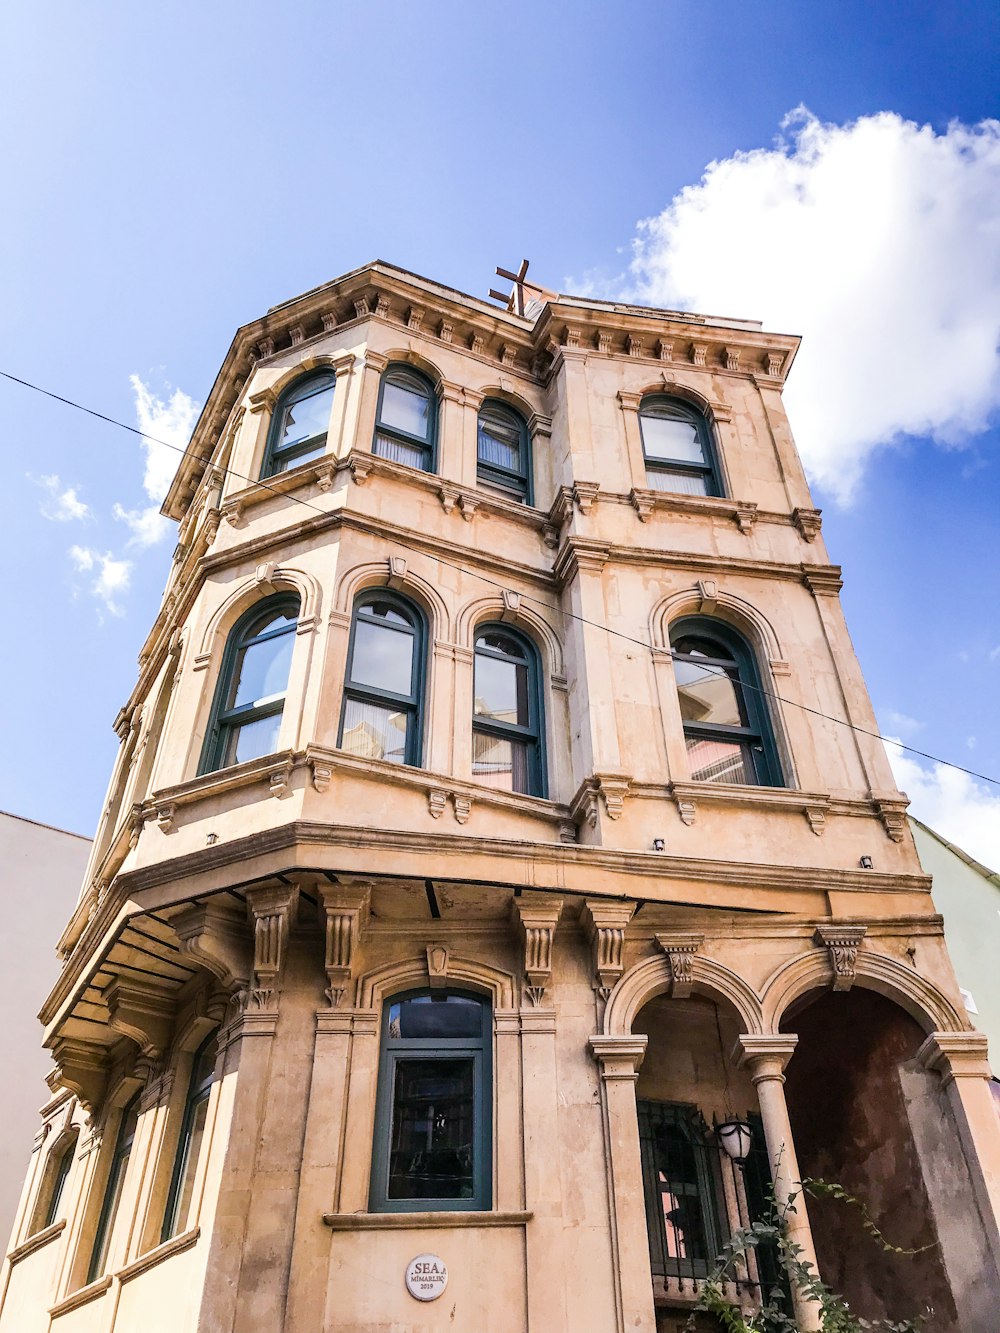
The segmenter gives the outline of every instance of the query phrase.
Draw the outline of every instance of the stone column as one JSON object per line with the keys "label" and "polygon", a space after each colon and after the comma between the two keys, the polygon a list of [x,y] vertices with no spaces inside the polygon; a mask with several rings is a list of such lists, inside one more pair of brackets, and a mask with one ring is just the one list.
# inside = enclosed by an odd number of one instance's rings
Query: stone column
{"label": "stone column", "polygon": [[[800,1176],[783,1087],[785,1081],[783,1072],[799,1040],[795,1034],[766,1035],[744,1034],[738,1037],[733,1059],[737,1067],[747,1067],[757,1092],[772,1176],[775,1205],[779,1216],[784,1217],[789,1241],[800,1249],[799,1258],[818,1274],[817,1260],[803,1192],[799,1186]],[[792,1293],[795,1316],[804,1333],[811,1333],[821,1328],[819,1307],[815,1301],[806,1298],[793,1283]],[[794,1208],[788,1207],[794,1195]]]}
{"label": "stone column", "polygon": [[645,1034],[629,1034],[621,1036],[595,1035],[590,1040],[590,1050],[599,1063],[605,1124],[608,1192],[614,1269],[617,1283],[618,1333],[655,1333],[656,1324],[644,1197],[635,1086],[647,1043]]}
{"label": "stone column", "polygon": [[917,1061],[927,1069],[939,1073],[954,1115],[984,1228],[984,1235],[991,1251],[1000,1264],[1000,1119],[990,1085],[991,1070],[988,1060],[988,1043],[985,1035],[976,1030],[952,1032],[933,1032],[927,1037],[917,1054]]}

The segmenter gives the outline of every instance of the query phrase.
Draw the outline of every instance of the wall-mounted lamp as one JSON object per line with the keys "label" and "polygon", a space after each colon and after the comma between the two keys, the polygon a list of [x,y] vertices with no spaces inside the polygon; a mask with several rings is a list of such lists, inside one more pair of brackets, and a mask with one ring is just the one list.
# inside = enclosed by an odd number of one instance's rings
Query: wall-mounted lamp
{"label": "wall-mounted lamp", "polygon": [[218,840],[218,835],[213,832],[209,832],[206,836],[206,841],[208,845],[215,845]]}
{"label": "wall-mounted lamp", "polygon": [[653,850],[659,852],[665,851],[665,839],[657,837],[653,841]]}
{"label": "wall-mounted lamp", "polygon": [[861,868],[870,870],[874,868],[873,858],[869,855],[863,855],[860,859],[860,864]]}
{"label": "wall-mounted lamp", "polygon": [[715,1132],[721,1147],[733,1162],[742,1166],[751,1152],[753,1142],[751,1125],[746,1121],[735,1118],[716,1125]]}

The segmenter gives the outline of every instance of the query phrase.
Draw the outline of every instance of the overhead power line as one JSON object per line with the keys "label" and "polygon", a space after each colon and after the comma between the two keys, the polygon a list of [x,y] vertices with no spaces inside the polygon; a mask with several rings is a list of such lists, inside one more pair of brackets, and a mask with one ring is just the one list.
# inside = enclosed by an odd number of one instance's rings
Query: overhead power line
{"label": "overhead power line", "polygon": [[[846,728],[855,733],[877,740],[995,786],[1000,786],[1000,780],[919,749],[899,740],[826,713],[802,702],[788,699],[774,692],[740,679],[740,686],[788,707],[798,709],[810,715]],[[205,461],[188,448],[155,437],[142,430],[11,373],[0,370],[1,377],[145,440],[201,462]],[[648,641],[637,638],[530,594],[520,593],[521,599],[623,640],[650,652],[654,649]],[[330,511],[272,485],[266,479],[249,477],[230,467],[218,469],[222,474],[250,484],[259,485],[286,500],[290,500],[322,516],[329,517]],[[463,575],[468,575],[502,591],[508,586],[476,570],[464,567],[435,552],[433,559]],[[427,552],[394,537],[394,544],[421,556]],[[698,664],[705,675],[728,676],[722,668],[716,669]],[[670,649],[671,658],[677,655]]]}

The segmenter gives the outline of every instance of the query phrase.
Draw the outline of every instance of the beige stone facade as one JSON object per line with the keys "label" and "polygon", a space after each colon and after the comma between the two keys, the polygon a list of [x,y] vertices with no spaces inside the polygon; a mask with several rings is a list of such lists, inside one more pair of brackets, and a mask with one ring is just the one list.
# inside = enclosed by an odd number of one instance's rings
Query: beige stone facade
{"label": "beige stone facade", "polygon": [[[716,1244],[759,1212],[764,1172],[783,1201],[803,1174],[836,1179],[865,1198],[891,1239],[919,1257],[886,1256],[835,1206],[795,1202],[792,1235],[865,1315],[932,1313],[933,1330],[994,1333],[999,1255],[1000,1130],[989,1092],[985,1040],[968,1024],[935,910],[876,729],[781,396],[798,341],[745,323],[533,293],[521,316],[378,262],[275,309],[236,335],[165,504],[180,535],[161,611],[142,651],[137,687],[116,721],[123,744],[78,907],[61,940],[64,970],[40,1017],[57,1066],[4,1270],[0,1333],[195,1333],[648,1333],[681,1325]],[[404,1283],[409,1262],[425,1254],[448,1268],[444,1294],[420,1301]],[[745,1168],[722,1152],[714,1126],[740,1117],[755,1131]],[[731,1297],[752,1308],[767,1275],[754,1263],[733,1272]],[[802,1328],[817,1326],[815,1306],[798,1301]]]}

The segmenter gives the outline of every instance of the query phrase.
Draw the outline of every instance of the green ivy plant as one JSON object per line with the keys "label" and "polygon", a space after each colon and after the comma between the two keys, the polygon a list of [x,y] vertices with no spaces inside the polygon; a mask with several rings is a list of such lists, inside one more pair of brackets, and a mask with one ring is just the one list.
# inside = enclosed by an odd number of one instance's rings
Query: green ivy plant
{"label": "green ivy plant", "polygon": [[[771,1196],[766,1217],[734,1232],[722,1251],[713,1270],[701,1284],[699,1296],[686,1327],[693,1331],[698,1310],[712,1315],[723,1333],[801,1333],[801,1328],[787,1308],[786,1290],[780,1282],[762,1295],[762,1307],[747,1314],[725,1297],[725,1284],[733,1280],[737,1263],[760,1247],[771,1247],[790,1290],[795,1290],[818,1305],[822,1333],[920,1333],[923,1318],[869,1321],[854,1314],[844,1299],[824,1284],[809,1262],[803,1259],[802,1248],[790,1240],[786,1218],[798,1195],[792,1194],[780,1215]],[[934,1247],[907,1249],[891,1244],[876,1225],[863,1201],[849,1194],[841,1185],[819,1179],[808,1179],[799,1183],[805,1192],[817,1198],[830,1198],[860,1211],[863,1229],[884,1252],[912,1256]]]}

